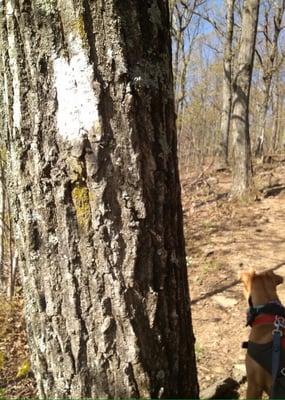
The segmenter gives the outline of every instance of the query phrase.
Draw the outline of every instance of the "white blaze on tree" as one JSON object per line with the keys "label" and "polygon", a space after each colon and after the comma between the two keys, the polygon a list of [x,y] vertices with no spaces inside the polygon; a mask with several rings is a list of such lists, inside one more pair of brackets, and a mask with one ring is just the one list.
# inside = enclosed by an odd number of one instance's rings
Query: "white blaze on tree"
{"label": "white blaze on tree", "polygon": [[65,30],[65,38],[67,50],[55,55],[53,66],[55,78],[55,86],[57,93],[58,108],[57,113],[57,124],[59,134],[65,139],[71,141],[78,139],[92,128],[98,124],[98,100],[95,95],[94,90],[94,71],[89,59],[88,47],[86,42],[87,38],[84,29],[84,23],[80,9],[75,10],[70,0],[61,0],[59,3],[62,23]]}
{"label": "white blaze on tree", "polygon": [[69,34],[68,42],[69,44],[69,57],[62,56],[55,58],[54,63],[55,85],[57,92],[57,97],[58,105],[57,116],[58,132],[63,138],[71,141],[80,138],[81,135],[86,133],[98,123],[98,102],[95,95],[93,87],[93,69],[89,62],[87,53],[83,46],[82,42],[79,38]]}

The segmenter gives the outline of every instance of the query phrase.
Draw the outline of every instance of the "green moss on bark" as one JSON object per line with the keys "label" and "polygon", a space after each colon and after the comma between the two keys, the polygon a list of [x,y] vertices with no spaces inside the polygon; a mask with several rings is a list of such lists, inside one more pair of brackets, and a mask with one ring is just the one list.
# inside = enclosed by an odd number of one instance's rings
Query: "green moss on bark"
{"label": "green moss on bark", "polygon": [[72,190],[72,198],[76,213],[78,224],[80,228],[84,231],[88,229],[90,222],[91,217],[91,213],[89,199],[89,192],[88,188],[81,183],[82,184],[77,184]]}

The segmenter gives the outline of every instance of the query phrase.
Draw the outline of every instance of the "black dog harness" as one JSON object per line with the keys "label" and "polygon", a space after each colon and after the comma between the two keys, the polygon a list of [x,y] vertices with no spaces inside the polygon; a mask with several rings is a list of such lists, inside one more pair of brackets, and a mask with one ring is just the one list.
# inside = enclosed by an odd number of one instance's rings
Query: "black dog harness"
{"label": "black dog harness", "polygon": [[285,399],[285,348],[282,348],[281,340],[283,333],[282,329],[285,328],[285,308],[277,301],[270,302],[267,304],[254,307],[250,297],[249,300],[249,308],[247,314],[247,325],[253,326],[253,325],[269,323],[274,325],[273,333],[273,340],[265,344],[259,344],[251,342],[251,341],[243,343],[243,347],[247,349],[249,355],[266,370],[272,375],[272,385],[270,399]]}
{"label": "black dog harness", "polygon": [[265,314],[281,316],[285,318],[285,309],[282,305],[282,304],[277,301],[272,301],[264,305],[253,306],[252,301],[250,296],[249,301],[249,308],[247,311],[247,321],[246,326],[252,326],[256,318],[261,314]]}

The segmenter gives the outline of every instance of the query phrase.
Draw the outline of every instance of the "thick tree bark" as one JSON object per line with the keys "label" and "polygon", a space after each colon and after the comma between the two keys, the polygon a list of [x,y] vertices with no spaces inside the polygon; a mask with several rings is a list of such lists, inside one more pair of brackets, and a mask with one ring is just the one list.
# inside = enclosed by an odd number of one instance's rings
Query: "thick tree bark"
{"label": "thick tree bark", "polygon": [[242,29],[240,43],[240,47],[237,59],[237,68],[233,86],[234,91],[233,96],[232,125],[233,147],[233,179],[231,192],[233,197],[240,198],[250,194],[252,183],[251,153],[249,127],[249,101],[253,64],[258,16],[259,4],[259,0],[244,0],[242,18]]}
{"label": "thick tree bark", "polygon": [[198,391],[185,259],[179,181],[177,167],[175,123],[168,13],[167,1],[65,0],[3,0],[2,33],[6,88],[5,94],[8,117],[8,137],[14,186],[19,257],[26,304],[26,316],[33,368],[41,397],[98,397],[121,398],[138,397],[197,398]]}
{"label": "thick tree bark", "polygon": [[226,33],[224,49],[223,72],[223,100],[221,120],[221,139],[219,144],[218,153],[219,158],[221,163],[227,166],[228,162],[228,148],[229,144],[230,124],[231,120],[232,98],[232,43],[233,39],[234,19],[234,8],[235,0],[226,0],[227,13],[226,22],[227,20],[226,29]]}

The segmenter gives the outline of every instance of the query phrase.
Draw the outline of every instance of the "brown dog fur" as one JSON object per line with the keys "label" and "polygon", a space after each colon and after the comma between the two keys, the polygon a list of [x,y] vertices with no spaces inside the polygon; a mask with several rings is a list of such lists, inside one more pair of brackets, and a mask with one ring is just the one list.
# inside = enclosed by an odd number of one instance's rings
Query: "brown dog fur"
{"label": "brown dog fur", "polygon": [[[246,299],[248,300],[250,296],[254,307],[255,306],[268,303],[270,301],[279,300],[277,293],[276,287],[283,282],[283,278],[275,273],[271,270],[259,273],[252,269],[240,273],[239,276],[244,285],[244,291]],[[264,390],[269,396],[272,382],[271,375],[247,354],[246,357],[246,367],[248,384],[247,389],[247,399],[256,399],[261,398]],[[272,340],[272,324],[265,324],[252,327],[249,337],[250,341],[260,344],[267,343]]]}

